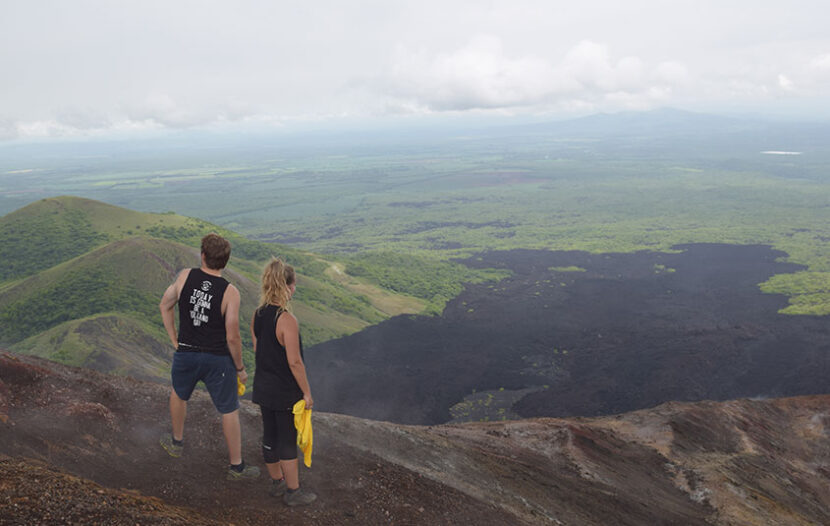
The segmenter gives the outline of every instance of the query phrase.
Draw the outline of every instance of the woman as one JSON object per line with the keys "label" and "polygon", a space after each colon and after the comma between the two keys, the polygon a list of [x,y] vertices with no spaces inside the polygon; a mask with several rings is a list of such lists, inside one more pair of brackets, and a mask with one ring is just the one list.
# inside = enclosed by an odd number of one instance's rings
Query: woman
{"label": "woman", "polygon": [[285,503],[291,506],[305,505],[315,501],[315,493],[300,490],[298,474],[297,434],[294,424],[293,405],[301,399],[305,401],[306,408],[312,409],[313,401],[302,357],[302,348],[297,319],[289,310],[291,298],[296,288],[296,279],[294,269],[276,257],[265,266],[262,276],[260,305],[254,314],[251,327],[255,353],[256,368],[253,387],[252,401],[260,406],[263,424],[263,452],[266,465],[272,480],[270,493],[275,496],[282,496]]}

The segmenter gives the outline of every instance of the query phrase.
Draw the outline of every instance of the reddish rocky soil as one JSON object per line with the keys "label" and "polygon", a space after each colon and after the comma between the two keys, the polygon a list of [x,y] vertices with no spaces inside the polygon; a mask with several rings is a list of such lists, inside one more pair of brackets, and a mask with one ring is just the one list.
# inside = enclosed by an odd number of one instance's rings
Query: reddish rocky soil
{"label": "reddish rocky soil", "polygon": [[[168,430],[167,387],[126,377],[109,376],[89,370],[64,367],[44,360],[12,354],[1,354],[0,365],[0,454],[8,456],[0,462],[3,483],[0,504],[0,524],[54,523],[59,524],[165,524],[166,517],[183,516],[175,506],[188,508],[184,516],[194,524],[208,523],[265,525],[285,520],[290,524],[349,524],[428,523],[466,524],[468,520],[485,524],[490,516],[509,523],[512,515],[397,465],[386,462],[367,451],[347,445],[326,428],[326,415],[315,415],[315,451],[312,469],[301,471],[301,482],[320,495],[319,503],[302,510],[291,509],[267,494],[267,477],[251,482],[232,482],[225,479],[227,461],[220,421],[206,393],[197,391],[188,407],[185,454],[179,459],[170,458],[157,443],[162,433]],[[257,407],[243,400],[242,420],[245,459],[262,467],[259,439],[261,428]],[[104,495],[156,497],[149,501],[160,510],[132,501],[125,509],[108,505],[95,484],[115,490]],[[71,497],[71,507],[60,495]],[[84,479],[81,483],[67,474]]]}
{"label": "reddish rocky soil", "polygon": [[[760,525],[830,524],[830,396],[670,404],[623,415],[594,418],[548,419],[433,426],[408,426],[322,413],[314,414],[315,449],[312,467],[301,471],[302,483],[321,497],[307,508],[291,509],[266,494],[267,480],[240,482],[225,481],[226,457],[218,418],[206,394],[198,391],[189,405],[183,458],[172,459],[158,446],[159,435],[167,429],[167,388],[162,385],[63,366],[40,359],[0,352],[0,524],[229,524],[240,525],[291,524],[373,524]],[[256,408],[243,400],[244,455],[248,461],[262,466],[258,442],[260,426]]]}
{"label": "reddish rocky soil", "polygon": [[[439,424],[467,411],[450,409],[477,392],[479,410],[492,395],[492,406],[506,410],[465,414],[468,420],[497,419],[513,414],[523,417],[555,417],[607,415],[651,407],[669,401],[726,400],[743,397],[775,397],[830,393],[830,325],[826,316],[791,316],[777,313],[788,304],[786,296],[761,293],[758,285],[774,274],[794,272],[803,267],[779,261],[787,255],[764,246],[700,244],[677,247],[678,253],[599,254],[521,250],[487,253],[466,262],[470,266],[511,269],[513,276],[496,284],[472,285],[450,302],[440,317],[399,316],[355,334],[311,347],[305,355],[320,410],[407,424]],[[581,267],[583,272],[561,271],[566,267]]]}

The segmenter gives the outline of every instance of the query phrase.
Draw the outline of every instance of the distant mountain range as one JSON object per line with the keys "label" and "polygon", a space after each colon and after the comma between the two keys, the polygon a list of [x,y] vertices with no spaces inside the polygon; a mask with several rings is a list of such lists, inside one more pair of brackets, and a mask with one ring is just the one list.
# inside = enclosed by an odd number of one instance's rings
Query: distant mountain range
{"label": "distant mountain range", "polygon": [[760,118],[727,116],[693,112],[669,108],[648,111],[632,111],[607,114],[596,114],[574,119],[489,128],[486,134],[501,137],[508,141],[537,141],[545,139],[561,146],[560,141],[575,147],[586,148],[594,154],[629,155],[638,151],[650,159],[667,153],[675,158],[680,154],[686,158],[730,157],[734,156],[755,155],[764,150],[790,150],[822,152],[823,157],[830,139],[830,122],[805,122],[773,121]]}
{"label": "distant mountain range", "polygon": [[[214,230],[231,239],[233,250],[226,277],[240,289],[242,298],[241,321],[243,340],[249,342],[249,322],[259,298],[259,275],[264,261],[273,254],[281,256],[298,269],[300,286],[295,307],[302,322],[306,343],[313,343],[348,334],[396,314],[421,311],[426,302],[387,290],[346,274],[339,265],[334,279],[333,263],[321,257],[282,246],[252,241],[210,223],[174,214],[141,213],[91,200],[67,196],[40,200],[0,218],[0,342],[8,348],[70,364],[145,378],[166,378],[172,349],[161,324],[157,304],[162,293],[181,269],[199,265],[199,242],[203,235]],[[252,363],[250,344],[245,345],[246,362]]]}

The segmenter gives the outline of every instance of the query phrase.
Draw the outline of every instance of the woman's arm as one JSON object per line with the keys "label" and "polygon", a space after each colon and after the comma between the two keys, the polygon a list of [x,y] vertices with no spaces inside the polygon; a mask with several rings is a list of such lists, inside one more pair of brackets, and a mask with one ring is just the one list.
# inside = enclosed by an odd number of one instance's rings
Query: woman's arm
{"label": "woman's arm", "polygon": [[255,310],[254,315],[252,315],[250,328],[252,339],[253,351],[256,352],[257,340],[257,339],[254,328],[255,326],[255,319],[257,314]]}
{"label": "woman's arm", "polygon": [[279,318],[276,329],[276,336],[279,342],[285,347],[288,364],[294,377],[303,393],[303,398],[305,401],[307,409],[311,409],[313,405],[313,401],[303,361],[300,353],[299,332],[298,323],[295,317],[290,313],[286,312]]}

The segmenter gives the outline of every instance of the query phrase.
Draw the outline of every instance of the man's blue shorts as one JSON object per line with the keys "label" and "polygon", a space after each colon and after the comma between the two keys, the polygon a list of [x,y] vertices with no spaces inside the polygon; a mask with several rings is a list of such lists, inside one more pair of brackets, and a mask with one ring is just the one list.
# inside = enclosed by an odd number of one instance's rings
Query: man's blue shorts
{"label": "man's blue shorts", "polygon": [[228,355],[218,355],[201,352],[174,352],[171,376],[173,389],[180,399],[188,401],[198,381],[202,381],[205,385],[217,410],[223,414],[233,412],[239,408],[237,389],[237,373],[232,358]]}

